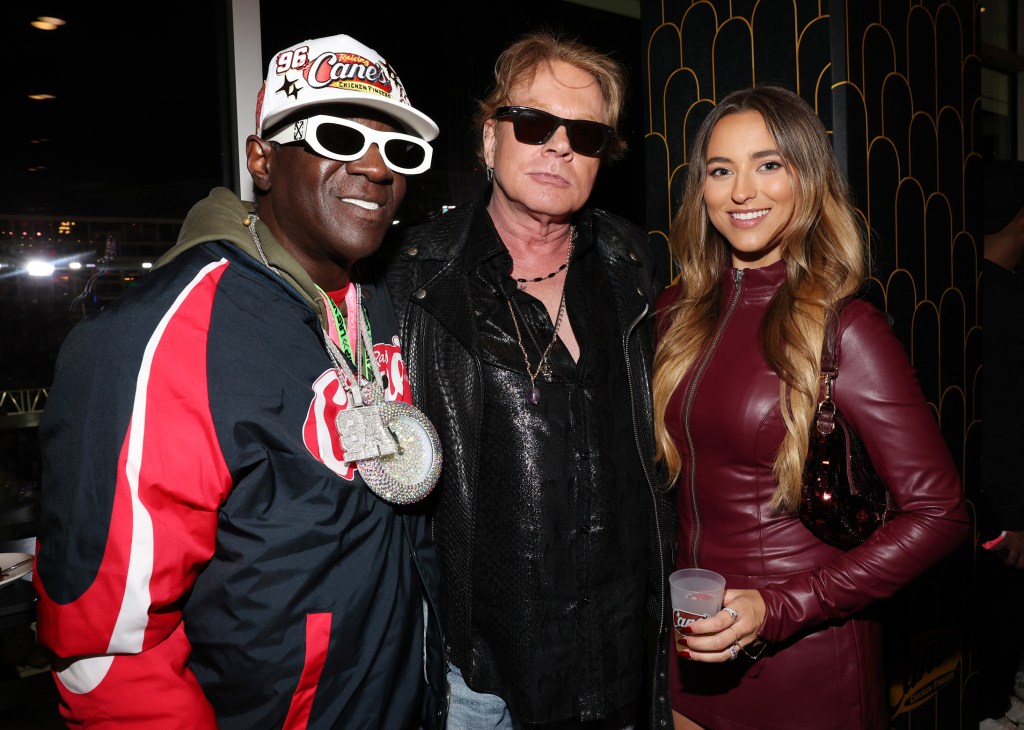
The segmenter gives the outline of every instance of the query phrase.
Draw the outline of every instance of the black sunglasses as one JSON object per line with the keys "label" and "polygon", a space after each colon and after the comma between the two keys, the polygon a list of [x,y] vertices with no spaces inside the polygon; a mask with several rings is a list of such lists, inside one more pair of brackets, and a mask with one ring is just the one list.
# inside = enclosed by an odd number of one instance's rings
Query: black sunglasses
{"label": "black sunglasses", "polygon": [[599,122],[588,120],[573,120],[562,118],[541,110],[524,106],[505,106],[495,109],[495,119],[511,118],[516,140],[523,144],[538,145],[546,143],[554,134],[560,126],[564,125],[570,145],[574,152],[587,156],[599,156],[605,151],[615,134],[614,128]]}

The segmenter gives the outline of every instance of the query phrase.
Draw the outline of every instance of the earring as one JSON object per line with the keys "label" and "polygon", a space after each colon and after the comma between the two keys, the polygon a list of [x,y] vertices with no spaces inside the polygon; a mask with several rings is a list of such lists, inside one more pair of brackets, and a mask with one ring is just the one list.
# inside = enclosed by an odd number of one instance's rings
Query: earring
{"label": "earring", "polygon": [[488,165],[485,169],[486,178],[488,182],[492,182],[494,171],[493,167]]}

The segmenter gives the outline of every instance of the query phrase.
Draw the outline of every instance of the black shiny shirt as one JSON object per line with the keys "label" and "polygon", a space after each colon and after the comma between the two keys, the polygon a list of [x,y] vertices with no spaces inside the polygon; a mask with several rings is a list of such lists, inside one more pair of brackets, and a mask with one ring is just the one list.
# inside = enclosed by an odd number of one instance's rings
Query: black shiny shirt
{"label": "black shiny shirt", "polygon": [[530,381],[507,301],[511,299],[531,371],[535,371],[553,334],[553,324],[543,303],[517,288],[510,274],[512,261],[486,214],[476,215],[468,247],[470,293],[474,304],[483,389],[481,448],[474,542],[471,644],[477,690],[502,696],[519,722],[542,723],[570,718],[597,719],[631,704],[639,696],[643,667],[643,622],[647,567],[647,490],[631,423],[629,385],[621,331],[603,264],[587,225],[580,228],[567,278],[566,309],[581,350],[576,362],[559,339],[547,358],[552,373],[537,378],[541,402],[524,407]]}

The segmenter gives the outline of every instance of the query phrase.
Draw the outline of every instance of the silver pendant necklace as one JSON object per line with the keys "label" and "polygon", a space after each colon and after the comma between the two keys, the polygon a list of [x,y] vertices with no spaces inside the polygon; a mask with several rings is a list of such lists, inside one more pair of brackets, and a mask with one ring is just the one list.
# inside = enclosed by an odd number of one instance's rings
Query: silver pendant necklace
{"label": "silver pendant necklace", "polygon": [[[346,328],[355,368],[350,367],[339,347],[321,327],[321,333],[325,349],[334,367],[339,383],[349,395],[349,405],[338,413],[334,425],[344,452],[344,463],[355,465],[370,490],[383,499],[396,504],[411,504],[424,498],[432,491],[439,478],[442,462],[441,442],[433,425],[420,410],[408,403],[386,400],[382,376],[373,348],[368,326],[363,323],[360,284],[352,282],[352,303],[347,305],[355,320],[355,336]],[[257,215],[251,212],[244,221],[265,266],[272,268],[263,250],[256,228]],[[372,380],[363,377],[363,347],[369,359]]]}
{"label": "silver pendant necklace", "polygon": [[[550,377],[551,369],[547,362],[547,358],[558,339],[558,333],[565,309],[567,275],[563,283],[559,306],[554,323],[554,331],[551,339],[542,353],[536,369],[532,369],[525,347],[511,298],[506,297],[519,348],[523,356],[527,374],[530,380],[530,387],[526,393],[526,399],[529,404],[536,406],[540,401],[540,390],[536,383],[538,376],[543,373],[546,377]],[[571,230],[570,239],[565,264],[551,275],[535,280],[536,281],[551,277],[559,271],[568,268],[576,238],[576,229],[574,225]],[[516,279],[517,283],[524,280]]]}

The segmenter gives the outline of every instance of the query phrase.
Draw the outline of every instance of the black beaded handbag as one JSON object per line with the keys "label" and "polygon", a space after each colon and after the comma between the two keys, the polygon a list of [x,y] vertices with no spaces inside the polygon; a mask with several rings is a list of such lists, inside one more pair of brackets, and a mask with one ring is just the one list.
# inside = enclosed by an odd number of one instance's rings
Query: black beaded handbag
{"label": "black beaded handbag", "polygon": [[812,424],[808,450],[803,472],[801,501],[797,512],[801,521],[822,541],[845,550],[858,546],[893,515],[892,496],[872,465],[864,445],[831,398],[832,383],[838,374],[836,339],[838,319],[830,314],[827,320],[821,367],[821,398]]}

